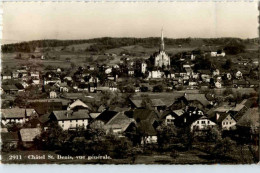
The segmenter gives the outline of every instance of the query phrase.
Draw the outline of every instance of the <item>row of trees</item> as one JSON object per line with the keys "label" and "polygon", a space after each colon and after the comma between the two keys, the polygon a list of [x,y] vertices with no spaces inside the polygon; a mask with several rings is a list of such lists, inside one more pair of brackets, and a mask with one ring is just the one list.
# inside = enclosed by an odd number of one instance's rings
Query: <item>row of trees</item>
{"label": "row of trees", "polygon": [[[86,49],[86,51],[90,51],[97,52],[107,49],[115,48],[124,46],[137,45],[137,44],[141,45],[145,47],[153,47],[157,46],[160,42],[160,38],[158,37],[142,38],[119,38],[103,37],[103,38],[76,40],[38,40],[26,42],[17,43],[13,44],[7,44],[2,46],[2,51],[3,53],[12,52],[30,52],[34,51],[37,47],[45,48],[50,47],[56,47],[60,46],[64,47],[75,44],[91,43],[95,43],[96,44],[92,45]],[[202,43],[209,44],[224,45],[227,43],[232,42],[232,44],[237,42],[242,43],[246,42],[246,40],[239,39],[235,38],[219,38],[215,39],[202,39]],[[185,38],[177,39],[165,38],[165,44],[175,46],[173,45],[190,44],[192,40],[199,40],[199,38],[195,39],[196,38]],[[228,47],[227,46],[226,51],[231,51],[231,53],[235,50],[232,47]],[[238,50],[237,48],[235,51],[240,51],[241,46]]]}

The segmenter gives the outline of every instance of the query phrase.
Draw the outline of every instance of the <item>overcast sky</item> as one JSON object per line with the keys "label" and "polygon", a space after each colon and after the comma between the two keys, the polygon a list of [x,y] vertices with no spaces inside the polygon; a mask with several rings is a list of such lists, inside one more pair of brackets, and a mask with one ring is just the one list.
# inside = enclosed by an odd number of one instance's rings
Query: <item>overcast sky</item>
{"label": "overcast sky", "polygon": [[201,37],[205,38],[214,37],[230,37],[253,38],[258,36],[257,28],[258,26],[258,17],[257,2],[237,2],[225,3],[205,2],[201,3],[197,2],[189,3],[184,2],[152,3],[111,3],[95,3],[73,2],[60,3],[54,2],[37,3],[29,2],[18,3],[4,2],[3,7],[4,12],[3,19],[3,43],[8,43],[32,40],[45,39],[84,39],[109,36],[110,37],[159,37],[161,28],[164,27],[164,36],[170,38]]}

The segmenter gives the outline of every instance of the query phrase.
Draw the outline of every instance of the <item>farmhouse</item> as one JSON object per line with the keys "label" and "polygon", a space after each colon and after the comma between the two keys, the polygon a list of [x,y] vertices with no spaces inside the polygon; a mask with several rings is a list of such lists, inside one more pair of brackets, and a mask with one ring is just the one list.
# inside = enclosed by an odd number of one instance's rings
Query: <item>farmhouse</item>
{"label": "farmhouse", "polygon": [[10,109],[1,109],[1,113],[2,119],[1,121],[4,125],[8,123],[20,123],[22,124],[29,120],[29,118],[33,117],[38,116],[35,110],[33,109],[14,108]]}
{"label": "farmhouse", "polygon": [[198,119],[191,124],[191,131],[196,130],[207,130],[212,127],[216,125],[216,123],[212,121],[208,118],[206,116],[202,116],[202,117]]}
{"label": "farmhouse", "polygon": [[134,119],[132,118],[127,117],[123,112],[119,112],[105,124],[104,128],[105,128],[107,132],[112,132],[120,137],[124,136],[127,132],[129,132],[133,131],[136,127],[136,123]]}
{"label": "farmhouse", "polygon": [[90,118],[88,110],[80,110],[76,111],[68,110],[62,110],[58,111],[54,111],[50,114],[49,119],[50,117],[50,121],[56,121],[61,126],[63,130],[73,130],[79,128],[87,128],[89,121]]}

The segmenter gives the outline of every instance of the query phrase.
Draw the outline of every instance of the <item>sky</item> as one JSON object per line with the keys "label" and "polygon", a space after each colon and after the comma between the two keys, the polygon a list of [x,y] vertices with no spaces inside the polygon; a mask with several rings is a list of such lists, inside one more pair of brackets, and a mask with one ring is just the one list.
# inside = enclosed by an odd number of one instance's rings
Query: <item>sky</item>
{"label": "sky", "polygon": [[24,41],[44,39],[85,39],[101,37],[160,37],[161,28],[163,28],[165,37],[170,38],[185,38],[189,37],[202,38],[229,37],[252,38],[258,37],[257,26],[258,28],[258,17],[257,2],[232,2],[228,3],[220,2],[151,2],[140,2],[136,3],[132,2],[102,2],[96,3],[92,2],[88,3],[84,2],[24,2],[20,3],[8,2],[3,2],[3,22],[2,43],[4,44]]}

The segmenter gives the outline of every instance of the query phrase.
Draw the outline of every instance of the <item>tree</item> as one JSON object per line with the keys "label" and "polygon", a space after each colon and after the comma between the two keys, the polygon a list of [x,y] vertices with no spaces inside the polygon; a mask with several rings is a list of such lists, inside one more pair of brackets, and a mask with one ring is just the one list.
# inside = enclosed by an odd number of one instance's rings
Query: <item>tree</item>
{"label": "tree", "polygon": [[224,50],[225,50],[227,54],[231,54],[234,55],[245,52],[245,45],[241,42],[240,42],[237,40],[232,40],[234,41],[230,41],[224,48]]}
{"label": "tree", "polygon": [[65,142],[68,137],[68,133],[62,130],[62,129],[57,123],[53,122],[49,124],[48,130],[44,131],[38,136],[34,139],[34,142],[36,146],[40,146],[43,149],[53,150],[60,149],[61,147]]}
{"label": "tree", "polygon": [[163,86],[161,85],[157,85],[153,87],[153,92],[162,92],[163,90]]}
{"label": "tree", "polygon": [[165,149],[169,149],[169,145],[172,144],[174,144],[176,142],[177,134],[177,130],[175,126],[165,125],[164,124],[160,126],[157,129],[157,141],[159,149],[163,150]]}
{"label": "tree", "polygon": [[142,98],[141,107],[151,110],[153,110],[152,103],[151,99],[147,96],[148,97],[144,97]]}
{"label": "tree", "polygon": [[227,59],[225,63],[225,65],[224,63],[222,67],[227,70],[231,68],[232,64],[232,61],[229,59]]}

